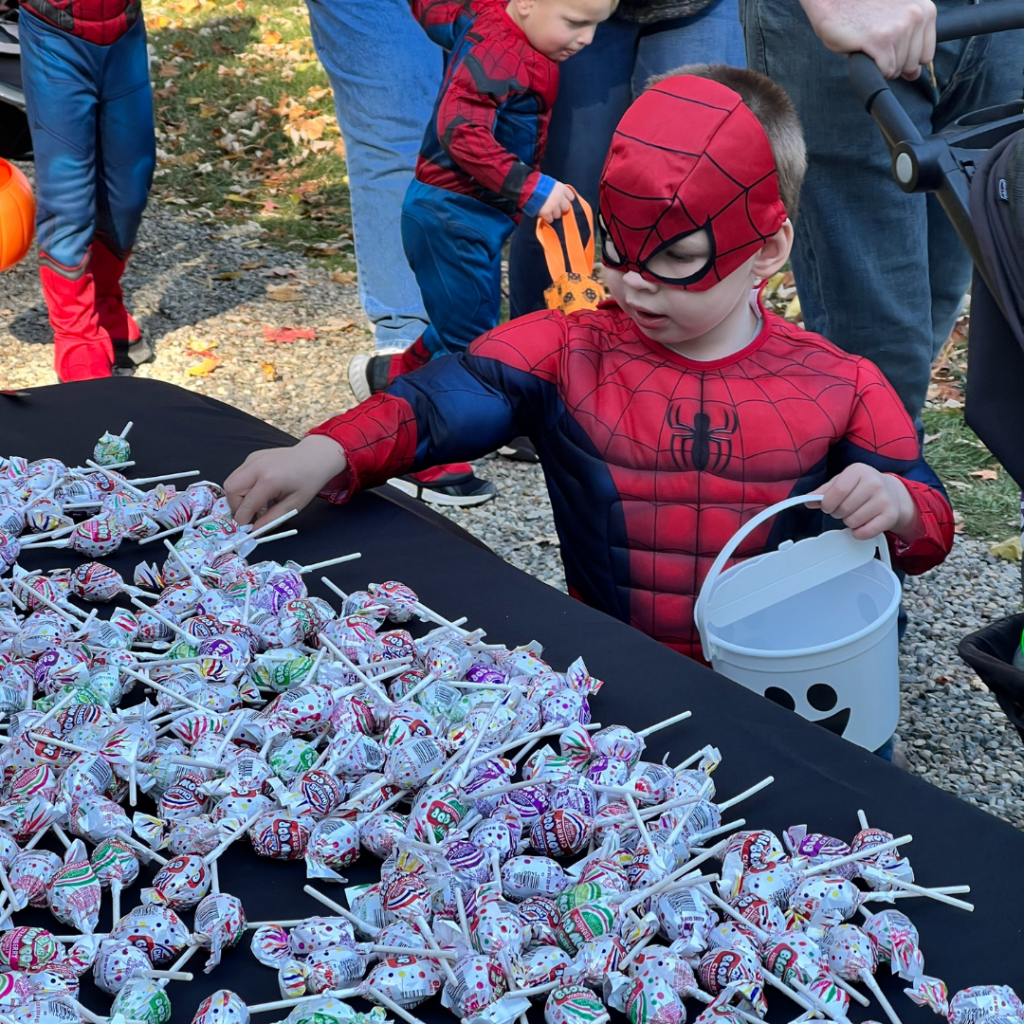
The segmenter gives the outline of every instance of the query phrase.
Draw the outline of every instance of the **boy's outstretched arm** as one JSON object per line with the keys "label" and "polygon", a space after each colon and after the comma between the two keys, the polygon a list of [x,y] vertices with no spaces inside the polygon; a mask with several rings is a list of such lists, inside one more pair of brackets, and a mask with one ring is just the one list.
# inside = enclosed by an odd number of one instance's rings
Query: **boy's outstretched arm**
{"label": "boy's outstretched arm", "polygon": [[446,50],[451,50],[456,40],[465,28],[472,20],[475,14],[472,0],[410,0],[411,12],[431,40]]}
{"label": "boy's outstretched arm", "polygon": [[892,562],[913,576],[940,564],[952,548],[954,529],[953,513],[941,482],[922,456],[916,431],[900,400],[878,369],[867,360],[860,360],[857,395],[844,438],[830,452],[828,481],[822,486],[822,510],[840,520],[859,538],[869,538],[884,532],[888,537]]}
{"label": "boy's outstretched arm", "polygon": [[[294,447],[256,451],[224,481],[227,498],[238,522],[263,524],[293,508],[302,509],[317,495],[342,503],[359,491],[383,484],[392,477],[436,465],[482,457],[517,435],[534,433],[543,423],[545,399],[565,336],[565,317],[544,311],[495,329],[474,342],[467,353],[433,361],[414,373],[398,378],[383,392],[316,427]],[[525,372],[525,364],[537,368],[537,373]]]}

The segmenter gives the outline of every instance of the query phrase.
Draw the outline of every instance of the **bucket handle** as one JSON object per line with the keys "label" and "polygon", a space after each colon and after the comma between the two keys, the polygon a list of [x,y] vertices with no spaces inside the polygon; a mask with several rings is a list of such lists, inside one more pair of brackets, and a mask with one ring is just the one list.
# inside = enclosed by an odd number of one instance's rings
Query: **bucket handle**
{"label": "bucket handle", "polygon": [[[793,507],[822,499],[822,494],[809,494],[792,496],[769,507],[753,517],[738,530],[727,543],[713,563],[704,581],[694,609],[694,620],[700,636],[703,655],[706,661],[710,663],[712,659],[707,639],[706,622],[706,610],[718,579],[722,572],[726,563],[745,539],[764,522],[781,512]],[[884,564],[891,568],[888,545],[877,537],[874,542]]]}

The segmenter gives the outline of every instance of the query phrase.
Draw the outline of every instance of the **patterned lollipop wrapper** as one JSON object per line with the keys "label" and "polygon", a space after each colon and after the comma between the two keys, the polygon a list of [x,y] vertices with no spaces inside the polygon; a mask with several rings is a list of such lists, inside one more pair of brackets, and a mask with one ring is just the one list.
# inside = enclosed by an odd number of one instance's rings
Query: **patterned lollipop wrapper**
{"label": "patterned lollipop wrapper", "polygon": [[192,941],[190,932],[174,910],[164,905],[144,903],[123,916],[111,933],[111,937],[119,937],[143,950],[156,968],[162,968],[174,961]]}
{"label": "patterned lollipop wrapper", "polygon": [[38,970],[62,956],[62,948],[49,931],[35,927],[17,927],[0,936],[0,963],[4,968],[27,971]]}
{"label": "patterned lollipop wrapper", "polygon": [[632,979],[625,1000],[625,1012],[631,1024],[684,1024],[687,1015],[679,997],[665,980],[656,974],[639,974]]}
{"label": "patterned lollipop wrapper", "polygon": [[544,1009],[544,1017],[546,1024],[590,1024],[607,1015],[604,1005],[598,997],[589,989],[582,985],[566,985],[551,991],[547,997]]}
{"label": "patterned lollipop wrapper", "polygon": [[87,857],[85,847],[81,840],[75,840],[65,855],[63,867],[55,874],[48,888],[48,897],[51,911],[58,920],[85,934],[92,934],[98,923],[102,891],[101,886]]}
{"label": "patterned lollipop wrapper", "polygon": [[1024,1005],[1013,989],[1004,985],[981,985],[967,988],[957,992],[949,1003],[948,1014],[948,1024],[972,1024],[990,1016],[1024,1017]]}
{"label": "patterned lollipop wrapper", "polygon": [[93,452],[93,460],[101,466],[109,466],[130,461],[130,445],[126,438],[105,431],[95,444]]}
{"label": "patterned lollipop wrapper", "polygon": [[202,899],[196,907],[194,922],[195,939],[211,951],[204,973],[209,973],[220,963],[222,951],[235,945],[241,937],[246,927],[247,919],[240,900],[228,893],[211,893]]}
{"label": "patterned lollipop wrapper", "polygon": [[93,975],[97,987],[109,994],[115,994],[128,980],[151,966],[149,959],[143,951],[132,944],[119,939],[105,939],[100,945],[93,967]]}
{"label": "patterned lollipop wrapper", "polygon": [[209,890],[211,883],[210,869],[202,858],[194,855],[182,855],[172,859],[157,872],[153,879],[151,888],[143,889],[140,895],[143,903],[163,905],[176,910],[194,906],[204,897]]}
{"label": "patterned lollipop wrapper", "polygon": [[530,834],[530,844],[539,852],[552,857],[562,857],[575,855],[586,847],[592,834],[592,825],[589,819],[578,813],[566,810],[547,811],[534,825]]}
{"label": "patterned lollipop wrapper", "polygon": [[145,978],[131,978],[120,990],[115,997],[111,1006],[111,1017],[120,1014],[126,1019],[143,1021],[147,1024],[167,1024],[171,1016],[171,1004],[165,989],[153,980]]}
{"label": "patterned lollipop wrapper", "polygon": [[15,892],[23,895],[28,904],[35,907],[45,907],[47,903],[49,885],[62,866],[62,862],[56,854],[43,850],[32,850],[21,853],[14,859],[9,872],[9,880]]}
{"label": "patterned lollipop wrapper", "polygon": [[221,989],[213,993],[201,1002],[191,1024],[249,1024],[250,1017],[247,1005],[239,996],[229,990]]}
{"label": "patterned lollipop wrapper", "polygon": [[305,856],[307,875],[309,879],[326,878],[336,881],[346,881],[339,871],[357,860],[360,853],[360,840],[359,829],[355,822],[340,818],[324,818],[313,828]]}
{"label": "patterned lollipop wrapper", "polygon": [[271,813],[260,818],[250,830],[249,834],[255,852],[261,856],[279,860],[296,860],[302,857],[307,849],[314,822],[308,817],[304,819],[281,814]]}
{"label": "patterned lollipop wrapper", "polygon": [[454,986],[450,981],[445,986],[441,1001],[443,1006],[462,1019],[478,1013],[503,995],[507,988],[507,983],[500,965],[488,956],[468,954],[460,957],[451,967],[456,980]]}
{"label": "patterned lollipop wrapper", "polygon": [[372,969],[365,982],[366,986],[378,989],[400,1006],[410,1010],[440,992],[443,984],[443,975],[435,962],[415,956],[389,955]]}

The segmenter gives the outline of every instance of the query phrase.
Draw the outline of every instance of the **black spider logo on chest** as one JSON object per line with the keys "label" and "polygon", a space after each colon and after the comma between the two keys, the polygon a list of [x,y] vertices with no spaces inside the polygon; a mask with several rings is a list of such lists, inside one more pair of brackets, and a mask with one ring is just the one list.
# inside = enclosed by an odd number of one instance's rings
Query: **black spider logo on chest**
{"label": "black spider logo on chest", "polygon": [[733,457],[733,438],[739,430],[739,419],[735,409],[723,408],[721,425],[712,425],[711,417],[703,410],[694,414],[692,422],[685,420],[681,402],[669,406],[666,419],[673,431],[671,439],[671,454],[677,468],[704,471],[710,468],[712,472],[724,472]]}

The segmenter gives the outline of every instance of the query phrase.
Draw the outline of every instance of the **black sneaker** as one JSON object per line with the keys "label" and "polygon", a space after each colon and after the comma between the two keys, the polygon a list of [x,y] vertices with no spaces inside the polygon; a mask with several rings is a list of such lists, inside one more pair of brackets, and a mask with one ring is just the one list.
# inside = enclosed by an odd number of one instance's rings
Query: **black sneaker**
{"label": "black sneaker", "polygon": [[153,349],[145,338],[141,338],[131,344],[126,340],[113,339],[112,343],[114,351],[114,368],[132,370],[139,365],[154,361],[155,357]]}
{"label": "black sneaker", "polygon": [[493,482],[477,477],[472,472],[441,477],[429,483],[422,482],[412,475],[389,479],[389,484],[418,499],[430,504],[463,507],[474,507],[488,502],[496,498],[497,490]]}
{"label": "black sneaker", "polygon": [[539,463],[539,458],[532,442],[528,437],[520,436],[513,439],[506,445],[498,449],[498,454],[513,461],[532,463]]}
{"label": "black sneaker", "polygon": [[400,348],[379,349],[374,355],[358,354],[351,359],[348,366],[348,377],[351,388],[357,400],[361,402],[382,391],[387,387],[390,364],[393,356],[404,351]]}

